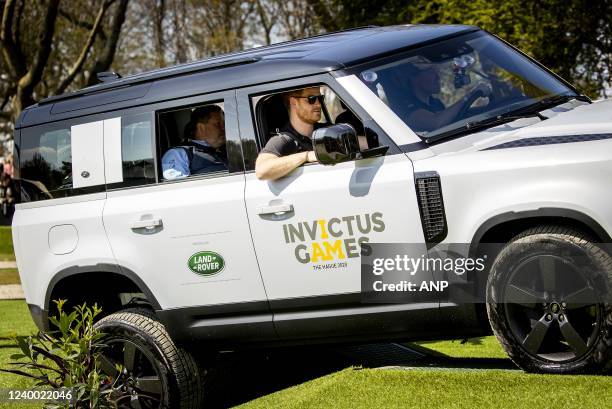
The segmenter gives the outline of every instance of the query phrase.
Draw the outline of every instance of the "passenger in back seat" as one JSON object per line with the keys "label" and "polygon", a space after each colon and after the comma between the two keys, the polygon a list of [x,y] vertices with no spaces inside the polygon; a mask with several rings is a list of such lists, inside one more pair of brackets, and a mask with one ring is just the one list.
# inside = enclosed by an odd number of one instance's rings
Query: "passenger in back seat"
{"label": "passenger in back seat", "polygon": [[191,113],[191,118],[185,129],[185,140],[183,144],[167,151],[162,158],[162,170],[164,179],[168,180],[182,178],[192,175],[227,170],[227,156],[225,148],[226,143],[223,111],[218,105],[210,105],[197,108]]}

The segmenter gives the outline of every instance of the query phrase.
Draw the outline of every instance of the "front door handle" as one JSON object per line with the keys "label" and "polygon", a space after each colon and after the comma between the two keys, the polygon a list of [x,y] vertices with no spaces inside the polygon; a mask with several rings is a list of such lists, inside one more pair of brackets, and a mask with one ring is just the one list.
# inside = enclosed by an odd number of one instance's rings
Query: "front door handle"
{"label": "front door handle", "polygon": [[293,212],[294,209],[292,204],[280,204],[278,205],[261,206],[258,213],[260,215],[271,215],[269,214],[281,215],[286,213]]}
{"label": "front door handle", "polygon": [[156,218],[152,219],[148,219],[133,221],[130,227],[133,229],[149,229],[149,230],[153,229],[162,225],[162,220],[159,218]]}

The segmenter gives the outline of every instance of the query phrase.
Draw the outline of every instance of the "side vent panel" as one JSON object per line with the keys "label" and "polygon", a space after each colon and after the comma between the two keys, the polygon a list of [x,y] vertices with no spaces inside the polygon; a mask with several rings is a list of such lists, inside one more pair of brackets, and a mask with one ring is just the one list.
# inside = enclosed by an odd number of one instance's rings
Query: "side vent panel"
{"label": "side vent panel", "polygon": [[440,178],[437,172],[421,172],[415,174],[415,181],[417,197],[425,240],[429,248],[442,241],[446,236],[448,232],[443,200]]}

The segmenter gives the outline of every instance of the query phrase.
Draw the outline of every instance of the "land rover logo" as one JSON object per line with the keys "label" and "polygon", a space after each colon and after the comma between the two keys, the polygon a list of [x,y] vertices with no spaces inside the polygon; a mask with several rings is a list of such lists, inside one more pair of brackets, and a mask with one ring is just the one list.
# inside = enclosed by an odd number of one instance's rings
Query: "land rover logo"
{"label": "land rover logo", "polygon": [[188,265],[189,269],[196,274],[208,276],[216,274],[222,271],[225,266],[225,263],[223,257],[216,253],[211,251],[203,251],[194,254],[189,258]]}

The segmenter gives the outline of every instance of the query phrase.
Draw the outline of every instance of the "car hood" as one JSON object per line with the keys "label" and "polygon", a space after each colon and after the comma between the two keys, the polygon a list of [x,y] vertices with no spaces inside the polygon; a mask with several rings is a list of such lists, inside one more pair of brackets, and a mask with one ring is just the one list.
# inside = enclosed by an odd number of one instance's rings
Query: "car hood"
{"label": "car hood", "polygon": [[612,139],[612,99],[599,101],[591,104],[573,101],[540,112],[549,119],[543,120],[536,118],[524,118],[451,141],[445,142],[432,146],[431,149],[435,155],[453,154],[495,149],[558,144],[587,142],[593,140]]}

